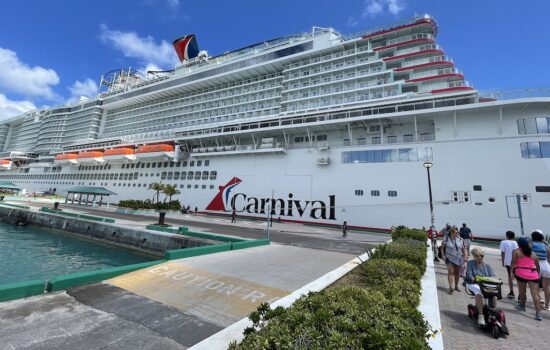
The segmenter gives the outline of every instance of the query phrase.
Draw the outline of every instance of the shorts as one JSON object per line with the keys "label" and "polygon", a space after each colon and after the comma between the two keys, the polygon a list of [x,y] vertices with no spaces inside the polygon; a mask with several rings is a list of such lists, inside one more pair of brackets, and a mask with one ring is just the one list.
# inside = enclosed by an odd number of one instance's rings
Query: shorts
{"label": "shorts", "polygon": [[452,262],[447,258],[445,258],[445,264],[448,265],[452,265],[456,267],[461,267],[461,265],[457,265]]}
{"label": "shorts", "polygon": [[543,278],[550,278],[550,263],[546,260],[541,260],[539,261],[540,271],[540,277]]}
{"label": "shorts", "polygon": [[508,275],[510,275],[511,269],[510,271],[511,266],[507,265],[505,265]]}
{"label": "shorts", "polygon": [[517,281],[520,282],[526,283],[530,282],[534,282],[538,283],[539,281],[538,277],[537,279],[530,280],[526,279],[525,279],[521,277],[516,274],[514,274]]}
{"label": "shorts", "polygon": [[479,285],[475,284],[466,284],[467,289],[470,291],[475,295],[482,295]]}

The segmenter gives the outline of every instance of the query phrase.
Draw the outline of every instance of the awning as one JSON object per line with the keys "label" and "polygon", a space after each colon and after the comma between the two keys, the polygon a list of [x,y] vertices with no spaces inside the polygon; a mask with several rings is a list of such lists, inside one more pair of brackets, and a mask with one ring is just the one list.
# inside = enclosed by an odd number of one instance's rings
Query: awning
{"label": "awning", "polygon": [[68,195],[70,193],[87,194],[98,195],[102,196],[117,195],[118,194],[108,190],[103,187],[102,187],[79,186],[68,189],[67,191]]}
{"label": "awning", "polygon": [[0,189],[5,189],[19,191],[22,189],[20,188],[14,184],[10,182],[0,182]]}

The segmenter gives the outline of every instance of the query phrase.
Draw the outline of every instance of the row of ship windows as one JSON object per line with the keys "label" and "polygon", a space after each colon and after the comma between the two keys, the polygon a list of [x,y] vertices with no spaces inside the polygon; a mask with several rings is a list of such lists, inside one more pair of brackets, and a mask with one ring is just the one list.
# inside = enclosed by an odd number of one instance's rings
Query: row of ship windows
{"label": "row of ship windows", "polygon": [[[136,163],[122,164],[122,169],[155,168],[163,168],[171,167],[169,168],[178,167],[192,167],[197,166],[197,167],[210,165],[210,160],[198,160],[196,161],[191,161],[169,162],[144,162]],[[78,171],[102,170],[106,170],[111,169],[111,165],[97,165],[93,166],[79,166]]]}
{"label": "row of ship windows", "polygon": [[531,134],[550,133],[550,117],[544,118],[546,117],[541,117],[537,118],[532,118],[518,119],[517,123],[518,125],[518,134]]}
{"label": "row of ship windows", "polygon": [[[232,96],[243,93],[253,92],[259,90],[263,90],[280,86],[275,82],[268,83],[267,81],[277,77],[277,75],[269,75],[257,78],[261,83],[254,84],[254,81],[248,80],[240,81],[230,84],[208,89],[195,91],[191,94],[180,95],[176,98],[169,98],[158,101],[155,104],[145,103],[134,105],[129,109],[121,109],[113,110],[108,113],[109,117],[116,115],[123,117],[136,114],[162,110],[162,109],[169,108],[191,103],[199,103],[216,100],[228,96]],[[239,86],[243,86],[244,88],[234,89]],[[221,91],[227,89],[226,93]]]}
{"label": "row of ship windows", "polygon": [[200,105],[196,105],[193,107],[183,107],[137,115],[133,115],[126,118],[115,118],[106,120],[105,129],[111,128],[123,124],[128,124],[151,119],[152,118],[179,118],[185,115],[197,114],[197,112],[212,110],[213,115],[220,115],[242,111],[248,111],[270,107],[274,107],[278,105],[274,102],[265,102],[271,99],[279,99],[280,93],[259,93],[255,95],[238,98],[228,99]]}
{"label": "row of ship windows", "polygon": [[358,163],[374,163],[397,162],[431,161],[433,156],[431,147],[427,147],[425,148],[412,148],[390,149],[373,150],[363,151],[346,151],[341,153],[341,162],[345,164]]}
{"label": "row of ship windows", "polygon": [[0,178],[11,179],[19,179],[40,180],[44,179],[49,180],[108,180],[112,181],[125,180],[136,180],[140,177],[149,177],[160,176],[161,180],[216,180],[217,176],[217,171],[199,171],[177,172],[147,173],[140,173],[136,172],[132,173],[97,173],[75,174],[36,174],[14,175],[0,175]]}
{"label": "row of ship windows", "polygon": [[[388,190],[387,193],[388,197],[397,197],[397,191],[393,190]],[[371,196],[376,197],[380,196],[380,191],[378,190],[371,190],[370,193]],[[364,190],[355,190],[355,195],[358,196],[363,196],[364,194]]]}
{"label": "row of ship windows", "polygon": [[[180,183],[179,188],[183,189],[185,188],[190,189],[194,188],[195,189],[200,189],[198,188],[205,189],[213,189],[216,187],[213,185],[205,185],[193,184],[195,185],[189,184],[185,185]],[[144,183],[115,183],[110,186],[117,187],[139,187],[148,188],[148,184]],[[56,182],[46,181],[44,182],[39,182],[39,184],[58,185],[75,185],[75,182]],[[90,186],[94,186],[97,184],[94,182],[89,182],[87,185]],[[86,185],[86,183],[84,182],[77,182],[76,185]],[[104,183],[99,183],[99,186],[107,186],[110,184]],[[14,182],[20,182],[19,180]],[[176,187],[178,185],[174,184]]]}
{"label": "row of ship windows", "polygon": [[550,141],[545,142],[525,142],[521,143],[521,150],[522,158],[550,158]]}

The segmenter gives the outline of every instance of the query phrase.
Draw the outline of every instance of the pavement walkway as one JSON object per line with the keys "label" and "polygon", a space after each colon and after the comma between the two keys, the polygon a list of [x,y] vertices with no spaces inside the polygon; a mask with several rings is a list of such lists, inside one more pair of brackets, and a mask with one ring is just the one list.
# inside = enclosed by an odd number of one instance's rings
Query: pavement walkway
{"label": "pavement walkway", "polygon": [[[364,253],[369,247],[389,240],[388,234],[350,233],[346,239],[341,238],[340,230],[274,222],[271,233],[272,245],[169,261],[165,263],[127,274],[99,283],[72,288],[65,291],[0,303],[0,349],[186,349],[246,316],[262,302],[270,302],[285,296],[353,259],[359,253]],[[199,215],[171,217],[166,221],[200,231],[207,231],[249,238],[265,238],[265,223],[243,220],[231,225],[228,218]],[[102,212],[117,219],[116,224],[143,229],[154,219],[137,215]],[[100,211],[96,209],[61,205],[62,209],[99,215]],[[43,204],[25,203],[35,210]]]}
{"label": "pavement walkway", "polygon": [[[504,350],[531,349],[550,349],[550,312],[542,310],[543,321],[536,321],[534,317],[535,313],[528,289],[527,312],[519,312],[514,308],[515,300],[505,298],[508,290],[506,269],[501,266],[500,253],[498,248],[482,246],[485,251],[484,261],[493,267],[496,276],[504,281],[503,290],[503,299],[496,305],[505,312],[510,335],[499,339],[493,339],[491,333],[480,330],[477,323],[467,317],[467,305],[474,302],[474,298],[466,293],[464,289],[451,295],[447,293],[448,289],[447,272],[446,266],[441,262],[435,264],[438,289],[438,295],[441,318],[444,347],[447,350],[496,349]],[[515,285],[515,292],[517,298],[517,285]]]}

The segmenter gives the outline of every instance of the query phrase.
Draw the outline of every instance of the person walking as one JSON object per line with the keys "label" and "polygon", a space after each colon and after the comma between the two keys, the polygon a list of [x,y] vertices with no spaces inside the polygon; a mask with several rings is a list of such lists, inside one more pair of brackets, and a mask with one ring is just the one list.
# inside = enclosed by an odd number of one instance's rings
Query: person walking
{"label": "person walking", "polygon": [[501,258],[502,266],[506,268],[508,276],[509,293],[508,293],[507,297],[511,299],[515,297],[513,286],[513,277],[511,271],[512,254],[514,250],[519,248],[515,239],[515,233],[512,231],[506,231],[506,240],[502,240],[500,243]]}
{"label": "person walking", "polygon": [[538,289],[539,272],[540,270],[538,256],[533,252],[531,247],[527,238],[522,237],[517,240],[519,249],[517,249],[513,252],[511,268],[514,277],[517,281],[518,287],[519,301],[515,308],[520,311],[525,311],[526,299],[527,299],[526,292],[527,286],[529,286],[536,313],[535,315],[535,319],[542,322],[542,318],[540,314],[541,307]]}
{"label": "person walking", "polygon": [[231,219],[231,223],[236,223],[236,210],[234,207],[232,210]]}
{"label": "person walking", "polygon": [[550,310],[550,265],[548,259],[550,256],[550,247],[545,243],[542,231],[538,229],[531,233],[532,243],[532,247],[533,251],[537,256],[539,260],[540,274],[540,281],[542,284],[539,283],[539,288],[541,285],[544,295],[544,306],[545,310]]}
{"label": "person walking", "polygon": [[451,228],[448,236],[444,238],[442,246],[443,258],[447,266],[448,272],[449,294],[453,294],[453,290],[458,292],[461,290],[458,288],[460,268],[463,266],[465,260],[467,260],[464,242],[458,234],[457,228]]}
{"label": "person walking", "polygon": [[342,238],[346,238],[347,236],[347,232],[348,228],[347,221],[344,221],[342,225]]}
{"label": "person walking", "polygon": [[459,233],[464,242],[467,253],[468,258],[469,257],[470,251],[470,245],[472,240],[473,242],[473,237],[471,229],[467,227],[466,223],[463,223],[461,229],[460,227]]}

